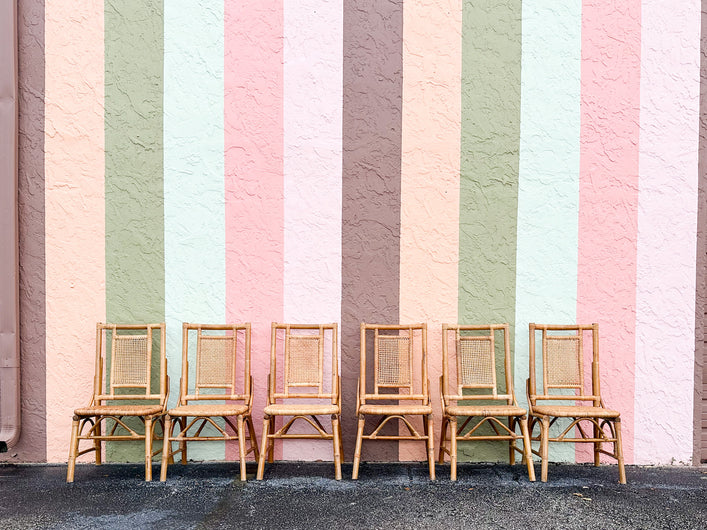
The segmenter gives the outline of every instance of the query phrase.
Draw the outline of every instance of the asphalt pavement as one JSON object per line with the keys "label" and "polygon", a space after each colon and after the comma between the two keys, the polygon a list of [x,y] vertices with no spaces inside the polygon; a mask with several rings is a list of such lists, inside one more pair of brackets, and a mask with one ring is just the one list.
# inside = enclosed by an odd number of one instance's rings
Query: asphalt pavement
{"label": "asphalt pavement", "polygon": [[254,480],[255,464],[248,464],[249,480],[243,484],[238,478],[238,464],[189,463],[170,466],[167,482],[158,482],[159,466],[154,465],[154,482],[144,483],[142,466],[131,464],[77,465],[74,484],[65,484],[66,465],[0,465],[0,529],[29,528],[261,528],[265,529],[432,528],[536,528],[599,529],[608,528],[707,529],[707,468],[627,466],[628,485],[619,485],[616,466],[551,465],[548,483],[529,483],[524,467],[495,464],[460,464],[456,483],[449,480],[449,465],[437,466],[438,481],[430,482],[425,464],[388,464],[362,463],[358,482],[351,480],[351,465],[344,465],[344,481],[334,481],[332,463],[277,462],[267,466],[264,481]]}

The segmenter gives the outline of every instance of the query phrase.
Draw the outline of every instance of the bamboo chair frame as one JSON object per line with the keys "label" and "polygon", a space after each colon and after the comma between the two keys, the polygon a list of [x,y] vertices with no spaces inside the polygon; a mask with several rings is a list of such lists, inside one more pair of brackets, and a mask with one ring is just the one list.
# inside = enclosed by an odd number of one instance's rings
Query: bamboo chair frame
{"label": "bamboo chair frame", "polygon": [[[66,482],[73,482],[76,457],[94,451],[96,465],[102,464],[102,441],[145,441],[145,481],[152,480],[152,458],[162,450],[153,450],[153,441],[163,439],[155,435],[155,425],[160,424],[164,428],[163,420],[168,396],[167,362],[165,352],[165,324],[136,324],[132,325],[97,323],[96,328],[96,351],[93,395],[88,406],[74,410]],[[159,393],[152,393],[151,376],[153,357],[153,335],[159,332]],[[139,432],[125,421],[129,417],[138,418],[144,426],[143,432]],[[90,441],[92,446],[80,451],[79,446],[82,440]],[[137,390],[144,393],[117,393],[116,390]],[[109,332],[111,336],[110,355],[107,346]],[[106,368],[110,359],[110,371]]]}
{"label": "bamboo chair frame", "polygon": [[[338,361],[338,324],[297,324],[271,323],[271,353],[267,403],[264,410],[263,427],[257,475],[257,480],[263,480],[266,458],[270,464],[274,461],[274,440],[301,439],[313,439],[332,440],[336,481],[341,479],[341,465],[343,458],[343,447],[341,427],[341,394]],[[331,381],[329,391],[326,391],[324,380],[326,359],[325,350],[331,348]],[[290,429],[296,422],[308,424],[315,431],[308,433],[289,433]],[[329,415],[331,422],[331,432],[327,432],[319,417]],[[289,418],[280,429],[276,429],[275,421],[277,417]],[[305,388],[314,389],[314,392],[303,392]],[[277,386],[280,379],[283,386]],[[278,357],[282,357],[282,362],[278,362]]]}
{"label": "bamboo chair frame", "polygon": [[[404,325],[385,325],[360,323],[360,374],[357,389],[356,413],[358,422],[352,477],[355,481],[358,477],[363,440],[410,440],[426,442],[430,480],[435,480],[435,474],[433,412],[430,402],[427,357],[427,323]],[[374,360],[373,393],[367,392],[366,377],[366,363],[367,355],[366,338],[369,331],[373,332],[373,352]],[[384,426],[394,419],[404,426],[409,434],[386,435],[380,433]],[[420,336],[421,368],[418,373],[414,368],[415,337]],[[367,416],[381,416],[370,434],[364,434],[366,420]],[[423,416],[423,433],[418,432],[410,421],[409,416]],[[397,405],[369,403],[369,402],[398,401]],[[380,389],[397,390],[397,392],[381,393]],[[393,331],[397,334],[381,334],[380,331]]]}
{"label": "bamboo chair frame", "polygon": [[[442,325],[442,354],[443,370],[440,379],[440,386],[443,414],[438,463],[443,464],[445,453],[450,457],[450,477],[453,482],[457,479],[457,442],[491,440],[509,441],[509,464],[515,465],[515,452],[521,453],[530,481],[535,481],[526,410],[518,406],[515,396],[511,368],[509,323],[484,325]],[[495,340],[496,332],[502,333],[504,350],[504,373],[506,393],[501,395],[498,390],[498,378],[495,355]],[[454,335],[455,353],[455,389],[450,393],[449,346],[451,334]],[[495,434],[476,434],[483,425],[489,426]],[[465,389],[486,391],[475,395],[464,394]],[[481,401],[496,403],[473,405],[468,402]],[[459,428],[458,423],[459,417],[466,418]],[[520,425],[521,434],[516,433],[515,426]],[[506,417],[507,424],[500,421],[499,417]],[[449,431],[449,448],[447,448],[447,428]],[[517,444],[517,440],[522,440],[522,449]],[[463,332],[484,332],[470,335]],[[467,402],[463,406],[458,402]],[[463,433],[469,425],[469,431]]]}
{"label": "bamboo chair frame", "polygon": [[[258,461],[258,446],[252,419],[252,379],[250,374],[251,324],[205,324],[183,323],[182,344],[182,366],[179,401],[177,407],[170,409],[165,416],[166,448],[162,455],[160,481],[166,480],[168,466],[176,454],[181,454],[181,464],[187,464],[187,443],[201,441],[238,441],[240,468],[240,481],[246,481],[246,456],[252,452]],[[192,347],[195,370],[194,393],[189,383],[190,347],[195,341],[196,347]],[[237,372],[239,364],[242,364],[243,376],[242,391],[238,391]],[[208,425],[218,434],[203,433]],[[243,347],[239,347],[238,335],[242,335]],[[178,448],[172,451],[172,442],[178,442]],[[223,427],[216,422],[217,417],[223,419]],[[195,333],[196,341],[189,340]],[[215,399],[226,403],[214,403]],[[246,437],[250,446],[246,449]]]}
{"label": "bamboo chair frame", "polygon": [[[594,465],[599,467],[601,453],[617,460],[619,472],[619,482],[625,485],[626,479],[621,437],[620,412],[606,408],[600,391],[599,350],[598,324],[584,325],[545,325],[529,323],[529,377],[527,384],[531,440],[540,442],[540,450],[532,452],[542,458],[541,480],[546,483],[548,471],[549,442],[572,443],[592,443],[594,447]],[[590,332],[592,341],[591,394],[586,394],[584,367],[584,332]],[[537,393],[536,368],[536,340],[538,331],[542,333],[542,394]],[[549,429],[560,418],[570,418],[570,423],[558,436],[551,436]],[[556,389],[567,389],[575,391],[575,395],[561,395],[550,393]],[[575,401],[574,405],[554,405],[552,401],[567,400]],[[613,452],[602,448],[605,443],[613,444]],[[540,429],[538,436],[532,436],[536,424]],[[548,331],[569,332],[562,334],[548,334]],[[589,405],[577,405],[576,402],[589,402]],[[573,436],[576,427],[579,436]],[[587,432],[586,428],[591,428],[591,432]]]}

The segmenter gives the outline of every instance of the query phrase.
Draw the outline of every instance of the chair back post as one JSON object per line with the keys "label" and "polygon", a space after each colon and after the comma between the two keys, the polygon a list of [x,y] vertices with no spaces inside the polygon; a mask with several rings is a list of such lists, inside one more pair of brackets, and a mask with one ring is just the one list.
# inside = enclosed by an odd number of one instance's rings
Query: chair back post
{"label": "chair back post", "polygon": [[277,369],[276,358],[277,325],[276,322],[271,322],[271,352],[270,367],[268,391],[268,403],[275,403],[274,395],[276,391],[276,373]]}
{"label": "chair back post", "polygon": [[182,326],[182,365],[180,383],[180,390],[179,403],[182,407],[187,404],[185,398],[188,393],[188,375],[189,371],[188,352],[188,334],[190,327],[189,323],[184,322]]}
{"label": "chair back post", "polygon": [[592,323],[592,348],[593,352],[592,363],[592,394],[594,397],[595,406],[599,406],[601,401],[599,359],[599,338],[598,323]]}
{"label": "chair back post", "polygon": [[[95,396],[99,396],[103,393],[102,389],[103,385],[103,361],[102,357],[103,343],[103,330],[104,326],[101,322],[96,325],[96,353],[94,379],[94,393],[92,398],[92,402],[95,401]],[[99,403],[96,403],[97,406]]]}
{"label": "chair back post", "polygon": [[504,366],[506,389],[506,394],[509,396],[506,402],[510,405],[514,405],[516,402],[514,387],[512,379],[513,378],[511,361],[510,356],[510,325],[507,323],[503,323],[501,327],[504,337]]}
{"label": "chair back post", "polygon": [[449,394],[448,387],[448,339],[449,325],[443,322],[442,327],[442,386],[441,390],[443,396],[447,396]]}
{"label": "chair back post", "polygon": [[536,374],[535,370],[536,362],[536,323],[529,323],[529,394],[528,398],[531,405],[535,406],[535,396],[537,395],[536,388]]}
{"label": "chair back post", "polygon": [[360,362],[359,385],[359,400],[360,404],[366,404],[366,334],[367,324],[363,322],[360,325]]}
{"label": "chair back post", "polygon": [[[245,336],[244,369],[244,392],[246,404],[250,403],[250,398],[252,390],[251,385],[251,323],[247,322],[245,325]],[[234,336],[238,335],[237,334],[236,328],[234,326]]]}
{"label": "chair back post", "polygon": [[160,335],[160,404],[164,406],[166,405],[168,391],[167,386],[167,371],[166,348],[166,323],[159,323]]}
{"label": "chair back post", "polygon": [[[430,396],[428,386],[428,372],[427,349],[427,324],[422,322],[422,343],[421,347],[422,353],[422,392],[425,397],[425,404],[429,403]],[[411,325],[409,329],[411,346],[413,342],[413,328]]]}
{"label": "chair back post", "polygon": [[338,325],[336,322],[332,324],[332,398],[331,400],[332,404],[338,404],[339,395],[338,382]]}

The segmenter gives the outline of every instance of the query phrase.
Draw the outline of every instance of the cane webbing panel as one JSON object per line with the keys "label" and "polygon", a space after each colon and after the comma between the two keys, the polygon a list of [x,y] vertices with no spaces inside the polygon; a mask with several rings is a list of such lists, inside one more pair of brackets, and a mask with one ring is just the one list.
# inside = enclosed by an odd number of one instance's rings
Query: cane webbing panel
{"label": "cane webbing panel", "polygon": [[286,386],[313,386],[320,387],[322,383],[323,374],[320,355],[321,341],[321,336],[288,335],[287,340],[288,344],[287,349],[288,356],[287,363]]}
{"label": "cane webbing panel", "polygon": [[378,336],[378,368],[376,376],[378,386],[389,386],[410,387],[412,384],[411,378],[412,366],[412,355],[409,337],[387,336]]}
{"label": "cane webbing panel", "polygon": [[112,344],[111,387],[149,387],[149,371],[150,355],[147,335],[120,335],[114,334]]}
{"label": "cane webbing panel", "polygon": [[457,349],[460,387],[477,388],[495,388],[495,370],[494,347],[493,342],[490,337],[459,337]]}
{"label": "cane webbing panel", "polygon": [[546,370],[546,387],[582,387],[581,362],[581,336],[548,336],[545,338]]}
{"label": "cane webbing panel", "polygon": [[217,387],[222,388],[234,386],[233,375],[234,377],[234,362],[236,342],[236,337],[232,336],[199,336],[199,344],[197,366],[197,374],[196,387]]}

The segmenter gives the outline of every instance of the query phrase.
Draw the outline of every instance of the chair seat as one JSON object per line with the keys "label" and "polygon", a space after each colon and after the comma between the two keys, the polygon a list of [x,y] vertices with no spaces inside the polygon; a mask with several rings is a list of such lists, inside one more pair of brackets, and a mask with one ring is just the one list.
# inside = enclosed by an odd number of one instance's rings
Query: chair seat
{"label": "chair seat", "polygon": [[248,411],[248,406],[241,404],[197,404],[191,405],[179,406],[169,410],[168,414],[173,417],[202,416],[236,416],[244,414]]}
{"label": "chair seat", "polygon": [[340,413],[339,407],[337,405],[329,404],[272,404],[265,407],[264,414],[276,416],[277,415],[323,415],[336,414]]}
{"label": "chair seat", "polygon": [[74,414],[78,416],[143,416],[159,414],[163,412],[162,406],[157,404],[152,405],[109,405],[91,406],[83,408],[75,409]]}
{"label": "chair seat", "polygon": [[497,405],[451,405],[446,407],[445,412],[446,416],[521,416],[525,415],[527,411],[520,407],[504,404]]}
{"label": "chair seat", "polygon": [[400,405],[382,405],[364,404],[359,407],[359,414],[386,415],[404,415],[408,414],[413,415],[424,415],[431,414],[433,411],[431,405],[408,404]]}
{"label": "chair seat", "polygon": [[534,407],[533,411],[533,415],[538,416],[551,416],[560,417],[583,418],[619,418],[620,412],[601,407],[585,406],[579,406],[543,405]]}

